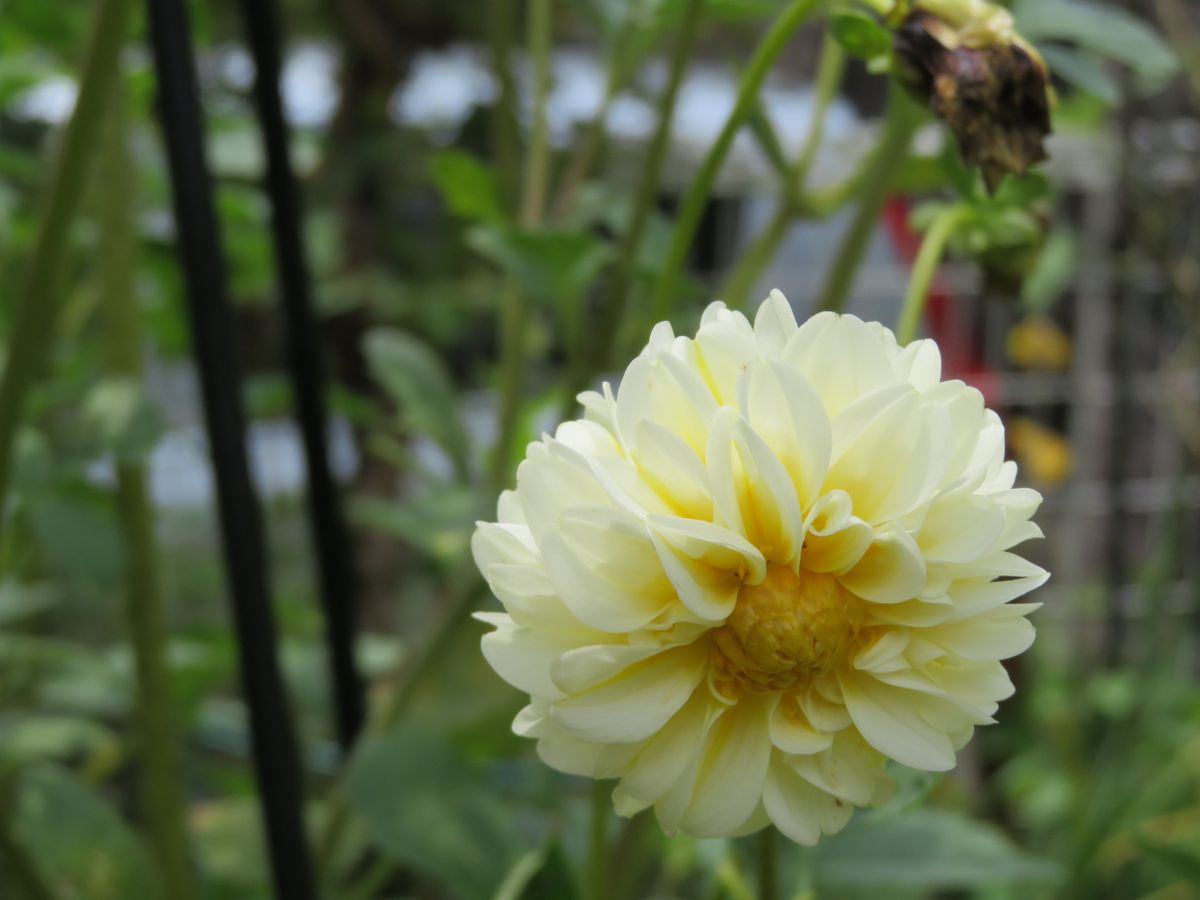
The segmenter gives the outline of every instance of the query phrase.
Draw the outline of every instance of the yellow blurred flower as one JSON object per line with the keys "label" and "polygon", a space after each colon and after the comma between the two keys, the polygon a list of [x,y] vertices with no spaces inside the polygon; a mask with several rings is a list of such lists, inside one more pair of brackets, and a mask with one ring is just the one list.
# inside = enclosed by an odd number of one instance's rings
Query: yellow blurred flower
{"label": "yellow blurred flower", "polygon": [[1015,364],[1023,368],[1047,371],[1060,371],[1069,367],[1073,356],[1073,347],[1071,339],[1055,321],[1043,315],[1028,315],[1009,331],[1006,340],[1006,350],[1009,357]]}
{"label": "yellow blurred flower", "polygon": [[1014,417],[1008,424],[1009,442],[1022,467],[1033,482],[1046,487],[1056,486],[1066,480],[1073,468],[1073,454],[1068,440],[1054,430],[1026,417]]}
{"label": "yellow blurred flower", "polygon": [[513,724],[516,733],[536,739],[542,760],[567,773],[619,780],[612,797],[625,816],[653,806],[664,829],[702,836],[740,835],[773,823],[795,841],[810,844],[844,826],[855,807],[878,804],[891,792],[886,760],[932,771],[949,770],[976,726],[986,724],[1013,688],[1000,660],[1025,651],[1034,636],[1026,617],[1037,605],[1009,603],[1049,577],[1011,548],[1042,533],[1030,519],[1042,499],[1034,490],[1013,488],[1016,464],[1003,461],[1004,428],[977,391],[958,381],[942,382],[939,349],[928,340],[901,348],[888,328],[824,312],[798,328],[787,301],[775,291],[751,322],[717,302],[707,308],[696,338],[678,337],[662,322],[614,389],[582,394],[585,416],[529,447],[514,489],[501,495],[497,523],[480,523],[473,542],[475,560],[506,612],[479,615],[495,629],[483,638],[483,653],[499,675],[532,698]]}

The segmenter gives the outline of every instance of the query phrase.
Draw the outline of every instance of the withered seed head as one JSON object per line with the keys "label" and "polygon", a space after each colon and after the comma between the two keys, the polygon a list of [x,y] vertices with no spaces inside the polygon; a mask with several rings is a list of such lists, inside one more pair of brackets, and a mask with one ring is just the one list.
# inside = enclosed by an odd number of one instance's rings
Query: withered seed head
{"label": "withered seed head", "polygon": [[906,17],[894,34],[893,45],[901,79],[923,98],[928,99],[935,114],[948,124],[958,140],[963,163],[981,168],[989,191],[994,191],[1006,173],[1022,171],[1047,158],[1043,140],[1051,131],[1048,70],[1037,52],[1009,28],[982,27],[976,22],[957,27],[918,6]]}

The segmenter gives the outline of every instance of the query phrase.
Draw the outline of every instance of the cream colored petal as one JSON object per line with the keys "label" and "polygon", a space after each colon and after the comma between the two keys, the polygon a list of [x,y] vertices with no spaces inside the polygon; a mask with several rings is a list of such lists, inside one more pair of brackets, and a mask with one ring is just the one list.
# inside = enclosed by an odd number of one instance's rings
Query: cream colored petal
{"label": "cream colored petal", "polygon": [[763,805],[770,819],[781,832],[794,842],[808,846],[816,845],[821,835],[821,820],[824,801],[822,792],[800,776],[785,763],[780,754],[775,754],[771,761],[763,792]]}
{"label": "cream colored petal", "polygon": [[484,657],[501,678],[516,688],[538,698],[555,699],[563,696],[550,677],[551,664],[562,654],[574,646],[570,636],[561,633],[518,627],[509,617],[501,617],[490,621],[498,627],[481,638],[481,646]]}
{"label": "cream colored petal", "polygon": [[869,804],[875,792],[877,773],[882,763],[878,755],[856,734],[851,731],[846,731],[837,735],[832,747],[818,754],[791,757],[786,761],[794,771],[817,788],[851,805],[864,806]]}
{"label": "cream colored petal", "polygon": [[535,542],[541,547],[545,535],[558,530],[560,517],[564,511],[576,506],[591,505],[608,505],[611,501],[602,486],[595,479],[585,461],[570,454],[552,455],[546,444],[531,444],[528,457],[517,467],[517,494],[523,514],[528,523]]}
{"label": "cream colored petal", "polygon": [[867,742],[880,752],[905,765],[926,771],[946,771],[953,768],[955,761],[954,750],[946,734],[930,726],[916,710],[916,704],[907,691],[880,682],[874,676],[861,673],[843,673],[840,682],[847,709],[856,727]]}
{"label": "cream colored petal", "polygon": [[699,355],[700,370],[708,387],[721,405],[733,405],[737,404],[739,384],[743,372],[761,357],[758,345],[748,324],[745,328],[735,327],[723,320],[702,324],[694,341]]}
{"label": "cream colored petal", "polygon": [[831,733],[842,730],[851,724],[851,719],[841,699],[831,700],[814,686],[804,693],[796,695],[805,715],[815,728],[821,731]]}
{"label": "cream colored petal", "polygon": [[902,516],[927,498],[938,478],[933,474],[944,462],[937,435],[949,429],[944,410],[935,406],[922,405],[914,389],[907,386],[900,393],[886,389],[864,397],[852,404],[833,420],[833,448],[832,461],[824,483],[824,490],[842,489],[854,499],[854,513],[874,526]]}
{"label": "cream colored petal", "polygon": [[703,462],[685,441],[673,432],[652,420],[644,419],[635,426],[635,442],[630,452],[642,478],[667,502],[673,513],[695,519],[711,520],[713,511],[708,474]]}
{"label": "cream colored petal", "polygon": [[928,391],[940,382],[942,369],[942,361],[939,348],[933,340],[914,340],[901,350],[895,365],[897,375],[910,383],[920,391]]}
{"label": "cream colored petal", "polygon": [[805,534],[802,561],[803,566],[811,571],[841,573],[853,567],[864,555],[875,537],[874,529],[852,513],[852,499],[843,491],[831,491],[818,499],[809,510],[804,527]]}
{"label": "cream colored petal", "polygon": [[482,571],[490,565],[497,563],[531,565],[538,565],[539,555],[530,530],[525,525],[482,522],[477,522],[471,543],[472,553],[477,567]]}
{"label": "cream colored petal", "polygon": [[807,508],[820,491],[829,463],[832,444],[831,426],[820,399],[815,390],[800,373],[780,362],[771,362],[754,366],[749,370],[743,412],[752,429],[758,434],[779,460],[791,478],[802,507]]}
{"label": "cream colored petal", "polygon": [[563,732],[558,731],[539,739],[537,746],[538,755],[548,766],[567,774],[595,778],[615,777],[636,753],[641,745],[614,745],[585,741]]}
{"label": "cream colored petal", "polygon": [[663,726],[687,701],[702,678],[707,662],[707,651],[702,642],[688,646],[668,650],[627,668],[619,676],[596,687],[556,702],[552,708],[554,719],[575,735],[586,740],[609,743],[626,743],[645,740]]}
{"label": "cream colored petal", "polygon": [[616,412],[618,429],[623,441],[628,445],[634,442],[637,424],[646,418],[654,421],[676,434],[702,458],[705,451],[709,422],[718,405],[699,375],[668,353],[654,360],[637,359],[626,369],[618,391]]}
{"label": "cream colored petal", "polygon": [[892,625],[919,628],[935,626],[951,620],[956,616],[954,606],[949,602],[932,602],[924,600],[915,599],[893,604],[878,604],[871,608],[871,620]]}
{"label": "cream colored petal", "polygon": [[797,330],[797,323],[792,307],[781,291],[772,290],[765,301],[758,308],[754,322],[754,332],[761,351],[770,358],[778,357],[782,352],[787,342]]}
{"label": "cream colored petal", "polygon": [[1006,524],[1005,510],[995,503],[980,497],[950,497],[942,501],[935,501],[925,518],[917,541],[926,560],[930,562],[966,563],[978,560],[994,550],[1000,539]]}
{"label": "cream colored petal", "polygon": [[732,834],[750,818],[762,797],[768,764],[771,756],[771,744],[768,733],[769,704],[766,698],[744,694],[737,705],[726,710],[709,731],[691,800],[681,820],[681,827],[690,834],[700,837],[717,837]]}
{"label": "cream colored petal", "polygon": [[790,695],[782,699],[772,712],[769,722],[769,734],[772,744],[782,752],[790,754],[807,754],[818,753],[828,748],[833,743],[833,736],[829,733],[820,731],[814,727],[795,698]]}
{"label": "cream colored petal", "polygon": [[653,544],[642,523],[616,509],[596,507],[577,510],[562,517],[560,532],[546,535],[542,545],[546,572],[566,607],[582,622],[596,629],[613,633],[633,631],[652,621],[675,600],[674,591],[663,572]]}
{"label": "cream colored petal", "polygon": [[860,396],[896,381],[896,375],[876,331],[854,316],[819,313],[800,326],[784,349],[783,358],[807,377],[821,396],[830,415],[835,415]]}
{"label": "cream colored petal", "polygon": [[858,596],[875,603],[898,603],[918,596],[924,587],[926,574],[925,563],[920,551],[910,535],[902,529],[890,525],[877,532],[876,538],[858,563],[840,579],[843,586]]}
{"label": "cream colored petal", "polygon": [[907,628],[891,628],[886,630],[868,646],[858,652],[853,661],[854,668],[864,671],[875,671],[886,670],[896,664],[897,658],[901,657],[908,645],[911,634]]}
{"label": "cream colored petal", "polygon": [[714,418],[709,442],[708,463],[717,524],[740,533],[763,553],[768,562],[797,565],[803,538],[803,523],[794,487],[785,469],[759,436],[754,432],[736,410],[724,406]]}
{"label": "cream colored petal", "polygon": [[1028,649],[1035,637],[1034,626],[1024,617],[1037,608],[1040,604],[1011,604],[999,607],[970,618],[928,629],[923,634],[924,638],[937,644],[947,651],[967,660],[978,661],[1001,660],[1016,656]]}
{"label": "cream colored petal", "polygon": [[660,653],[661,649],[652,645],[633,646],[613,643],[578,647],[568,650],[555,659],[550,666],[550,676],[553,683],[565,694],[576,694],[616,677],[631,666]]}
{"label": "cream colored petal", "polygon": [[654,803],[669,793],[685,774],[699,756],[707,731],[720,712],[710,701],[705,690],[695,690],[690,699],[645,745],[623,776],[620,785],[621,791],[644,806]]}
{"label": "cream colored petal", "polygon": [[589,631],[566,607],[540,564],[536,566],[494,564],[481,571],[492,591],[504,606],[506,611],[521,625],[549,628],[571,628]]}
{"label": "cream colored petal", "polygon": [[503,490],[497,501],[498,521],[504,524],[528,525],[516,490]]}
{"label": "cream colored petal", "polygon": [[664,570],[685,606],[699,617],[714,622],[722,621],[732,612],[742,583],[758,584],[765,577],[766,563],[761,553],[744,538],[728,529],[700,521],[675,517],[651,517],[647,523]]}

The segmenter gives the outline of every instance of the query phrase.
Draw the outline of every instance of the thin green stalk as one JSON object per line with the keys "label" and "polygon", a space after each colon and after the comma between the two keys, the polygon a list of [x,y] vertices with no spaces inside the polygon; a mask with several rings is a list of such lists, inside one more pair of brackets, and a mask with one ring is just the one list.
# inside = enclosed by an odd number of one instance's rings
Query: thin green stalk
{"label": "thin green stalk", "polygon": [[498,89],[497,97],[491,113],[491,141],[500,183],[510,201],[517,191],[518,151],[517,120],[515,113],[515,87],[511,64],[515,9],[515,0],[490,0],[484,5],[487,12],[486,28],[491,58],[491,65]]}
{"label": "thin green stalk", "polygon": [[779,895],[778,884],[778,844],[776,831],[774,827],[768,825],[759,832],[759,865],[758,869],[759,881],[759,900],[778,900]]}
{"label": "thin green stalk", "polygon": [[[773,259],[779,244],[786,235],[794,219],[802,215],[817,215],[814,197],[805,192],[806,179],[823,139],[828,110],[841,85],[846,63],[845,53],[832,34],[826,33],[816,74],[816,96],[810,128],[796,160],[788,169],[783,195],[769,222],[755,238],[717,295],[732,308],[740,308],[745,305],[748,295],[759,275]],[[838,194],[832,199],[840,203],[847,195]]]}
{"label": "thin green stalk", "polygon": [[818,62],[816,77],[816,98],[810,127],[803,146],[792,171],[791,184],[794,192],[803,192],[806,180],[824,137],[825,126],[829,109],[841,86],[846,66],[846,55],[841,45],[831,32],[827,30]]}
{"label": "thin green stalk", "polygon": [[[596,327],[594,368],[601,369],[608,363],[630,294],[644,231],[657,196],[670,143],[676,103],[685,72],[693,54],[704,4],[702,0],[687,0],[671,58],[667,83],[659,101],[657,128],[649,148],[635,196],[628,226],[623,236],[619,250],[617,267]],[[567,400],[572,401],[575,393],[572,389]]]}
{"label": "thin green stalk", "polygon": [[840,245],[821,292],[821,308],[837,312],[843,310],[892,184],[907,159],[909,145],[918,120],[916,107],[897,85],[892,84],[883,135],[872,155],[861,185],[859,204]]}
{"label": "thin green stalk", "polygon": [[8,345],[8,358],[0,383],[0,532],[11,473],[14,438],[30,390],[48,356],[61,297],[58,280],[70,230],[91,172],[108,97],[119,72],[119,53],[127,33],[132,0],[100,0],[94,8],[91,29],[79,79],[80,89],[76,105],[63,135],[61,147],[51,175],[47,205],[40,220],[26,281],[17,298]]}
{"label": "thin green stalk", "polygon": [[790,204],[781,202],[776,208],[770,220],[758,234],[744,253],[718,293],[718,298],[724,300],[730,308],[739,309],[745,305],[750,291],[761,273],[774,257],[779,245],[790,229],[796,216],[795,208]]}
{"label": "thin green stalk", "polygon": [[904,301],[898,320],[896,334],[898,342],[903,346],[912,341],[915,337],[926,302],[930,286],[939,266],[948,241],[968,211],[965,207],[954,205],[940,212],[927,230],[912,268]]}
{"label": "thin green stalk", "polygon": [[[552,35],[551,0],[530,0],[527,22],[527,41],[534,74],[534,115],[525,160],[519,218],[522,227],[530,229],[540,226],[543,218],[549,171],[549,149],[547,137],[546,102],[550,87],[550,55]],[[499,416],[499,435],[493,458],[492,477],[494,486],[501,487],[508,478],[519,423],[527,362],[527,336],[530,311],[528,299],[514,282],[504,287],[501,299],[500,331],[501,357],[501,394]]]}
{"label": "thin green stalk", "polygon": [[754,110],[762,84],[777,58],[794,34],[810,17],[823,0],[793,0],[778,16],[761,40],[743,74],[734,107],[684,195],[663,266],[655,285],[648,309],[650,322],[668,318],[674,306],[678,285],[691,243],[698,228],[721,167],[738,132]]}
{"label": "thin green stalk", "polygon": [[[167,623],[159,576],[153,512],[144,462],[127,458],[117,462],[117,507],[126,549],[126,614],[137,674],[137,714],[141,763],[141,796],[167,894],[173,900],[189,900],[194,894],[186,828],[182,750],[167,660]],[[125,135],[128,122],[122,86],[117,83],[110,97],[108,123],[101,148],[102,177],[99,181],[102,228],[100,234],[101,294],[112,372],[140,383],[143,373],[141,353],[142,337],[135,292],[136,242],[134,207],[135,175]]]}
{"label": "thin green stalk", "polygon": [[593,782],[591,794],[591,810],[586,880],[583,895],[585,900],[606,900],[609,896],[609,870],[608,829],[611,805],[609,784],[598,780]]}

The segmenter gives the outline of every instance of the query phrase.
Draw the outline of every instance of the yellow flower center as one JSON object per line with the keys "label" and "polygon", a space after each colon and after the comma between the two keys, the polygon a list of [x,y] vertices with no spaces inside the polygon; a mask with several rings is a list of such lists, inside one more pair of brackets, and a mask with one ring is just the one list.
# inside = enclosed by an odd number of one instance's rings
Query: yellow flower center
{"label": "yellow flower center", "polygon": [[763,583],[742,586],[733,612],[721,628],[714,630],[712,660],[718,684],[733,679],[749,690],[768,691],[786,690],[802,685],[816,675],[827,672],[847,662],[865,638],[866,608],[862,600],[844,588],[834,576],[802,570],[797,574],[786,566],[770,565]]}

